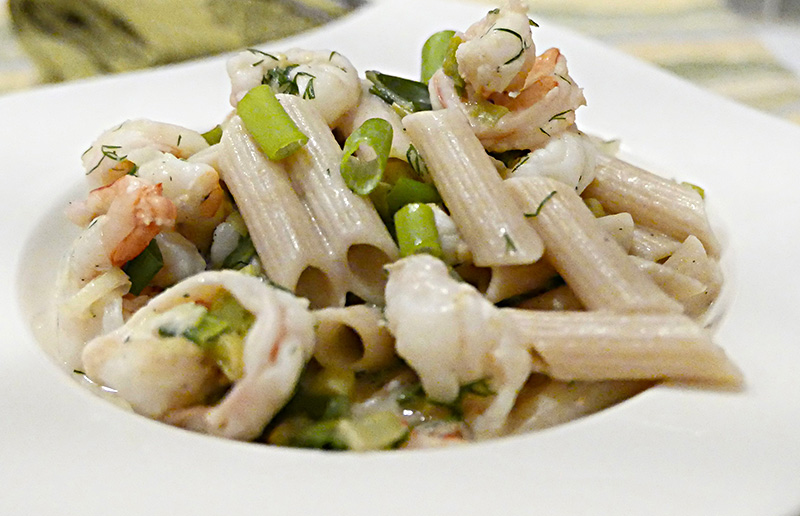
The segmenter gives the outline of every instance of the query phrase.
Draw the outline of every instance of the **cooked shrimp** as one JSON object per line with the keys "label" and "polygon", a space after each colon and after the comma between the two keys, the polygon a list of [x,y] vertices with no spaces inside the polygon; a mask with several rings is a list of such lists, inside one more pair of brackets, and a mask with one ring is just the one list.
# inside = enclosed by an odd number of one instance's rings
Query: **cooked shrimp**
{"label": "cooked shrimp", "polygon": [[505,92],[518,92],[524,86],[526,77],[536,58],[535,49],[525,5],[518,0],[510,1],[508,6],[492,10],[485,18],[469,27],[462,38],[463,42],[457,49],[456,56],[459,74],[478,96],[486,98],[494,93]]}
{"label": "cooked shrimp", "polygon": [[185,127],[142,119],[125,121],[120,125],[101,134],[88,150],[83,154],[82,159],[88,181],[92,187],[105,186],[126,175],[145,162],[166,152],[181,158],[186,158],[201,150],[207,148],[208,144],[201,134]]}
{"label": "cooked shrimp", "polygon": [[141,166],[136,173],[137,177],[152,184],[161,184],[163,196],[171,200],[177,209],[176,226],[177,231],[194,243],[198,248],[205,250],[209,248],[214,228],[228,216],[229,210],[225,209],[228,205],[225,194],[221,186],[218,172],[210,165],[199,162],[181,160],[168,153],[162,153],[157,157],[150,160]]}
{"label": "cooked shrimp", "polygon": [[228,61],[227,68],[232,85],[231,104],[235,107],[249,90],[263,83],[269,84],[276,92],[295,94],[305,99],[318,110],[330,127],[335,127],[342,116],[357,105],[361,94],[361,86],[357,71],[349,60],[339,53],[325,50],[314,51],[301,49],[291,49],[283,53],[269,53],[253,50],[242,52]]}
{"label": "cooked shrimp", "polygon": [[141,253],[159,232],[173,227],[176,215],[174,205],[161,194],[160,186],[152,186],[132,176],[124,176],[110,185],[92,191],[86,201],[72,205],[69,210],[72,220],[80,225],[87,225],[76,239],[60,266],[56,288],[60,308],[58,314],[59,356],[71,367],[78,367],[80,351],[89,339],[116,328],[123,323],[122,297],[130,287],[130,282],[120,267]]}
{"label": "cooked shrimp", "polygon": [[597,148],[591,140],[582,134],[572,131],[565,131],[548,139],[545,146],[531,152],[522,159],[507,175],[511,177],[532,175],[549,177],[574,187],[579,194],[591,183],[595,176]]}
{"label": "cooked shrimp", "polygon": [[[138,311],[118,330],[90,341],[83,353],[83,366],[88,378],[116,390],[139,413],[193,430],[234,439],[250,440],[258,436],[265,426],[290,398],[304,366],[311,356],[314,342],[314,323],[307,301],[269,286],[260,279],[233,271],[209,271],[194,276],[163,292]],[[199,318],[222,292],[230,294],[254,319],[243,339],[240,358],[243,364],[241,376],[231,379],[215,360],[214,353],[188,340],[186,330],[196,325]],[[211,405],[222,390],[229,387],[226,395],[215,405]]]}
{"label": "cooked shrimp", "polygon": [[452,278],[443,262],[428,255],[416,255],[401,260],[387,267],[389,275],[386,291],[386,306],[385,313],[390,330],[396,338],[396,351],[418,375],[428,398],[449,404],[458,398],[461,386],[484,379],[488,381],[496,395],[489,406],[471,425],[477,437],[494,436],[500,431],[520,389],[532,370],[532,359],[513,327],[509,327],[501,311],[484,298],[475,288]]}
{"label": "cooked shrimp", "polygon": [[[537,57],[537,61],[526,81],[526,85],[515,97],[505,93],[494,93],[489,100],[479,101],[475,99],[460,97],[452,79],[439,70],[429,81],[432,102],[435,108],[460,108],[468,117],[473,130],[487,150],[498,152],[514,149],[534,149],[544,144],[548,139],[572,126],[575,121],[575,110],[586,103],[582,90],[568,74],[565,57],[555,49],[550,49],[541,56]],[[488,108],[499,114],[499,118],[485,116]]]}
{"label": "cooked shrimp", "polygon": [[106,253],[110,266],[118,267],[138,255],[163,228],[170,228],[174,226],[177,214],[176,206],[163,195],[161,184],[153,185],[127,174],[108,186],[93,190],[84,202],[71,204],[67,211],[68,217],[78,225],[84,225],[102,215],[107,215],[94,223],[103,225],[99,241]]}

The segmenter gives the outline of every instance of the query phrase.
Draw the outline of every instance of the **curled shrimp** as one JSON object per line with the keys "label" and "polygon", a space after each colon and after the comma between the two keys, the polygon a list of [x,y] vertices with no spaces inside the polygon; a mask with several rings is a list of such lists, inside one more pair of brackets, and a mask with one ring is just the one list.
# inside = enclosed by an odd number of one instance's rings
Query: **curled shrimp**
{"label": "curled shrimp", "polygon": [[219,173],[210,164],[199,162],[182,160],[168,153],[162,153],[157,157],[148,161],[140,167],[136,173],[137,177],[152,184],[161,184],[163,196],[172,201],[176,208],[176,229],[202,251],[210,247],[214,229],[229,213],[230,204],[220,183]]}
{"label": "curled shrimp", "polygon": [[201,134],[185,127],[142,119],[124,121],[121,125],[103,132],[81,158],[90,185],[94,187],[105,186],[130,173],[145,162],[165,152],[172,154],[179,158],[186,158],[208,147],[208,144]]}
{"label": "curled shrimp", "polygon": [[386,305],[385,314],[390,332],[395,336],[397,352],[417,374],[428,397],[435,401],[451,403],[458,398],[461,386],[480,380],[488,380],[496,394],[492,402],[470,425],[478,438],[497,435],[501,430],[518,393],[532,369],[532,360],[519,335],[506,324],[503,313],[486,299],[472,286],[458,281],[451,277],[444,262],[427,255],[415,255],[402,259],[387,267],[389,274],[386,290]]}
{"label": "curled shrimp", "polygon": [[177,215],[175,205],[163,195],[161,184],[153,185],[132,176],[126,175],[109,185],[92,190],[85,201],[71,204],[67,210],[67,216],[77,225],[86,225],[92,221],[102,227],[101,237],[98,241],[106,255],[110,266],[119,267],[142,252],[149,243],[163,228],[173,228]]}
{"label": "curled shrimp", "polygon": [[[499,152],[515,149],[533,149],[543,145],[550,137],[566,130],[575,123],[575,110],[586,103],[582,90],[569,75],[565,56],[553,47],[537,57],[524,9],[512,6],[494,11],[467,31],[464,42],[456,49],[460,86],[442,70],[437,71],[428,83],[433,108],[460,108],[467,116],[473,130],[487,150]],[[486,59],[494,65],[488,67],[477,64]],[[515,58],[508,63],[507,55],[514,53]],[[501,21],[505,25],[499,26],[491,25]],[[526,27],[521,28],[523,17]]]}
{"label": "curled shrimp", "polygon": [[110,185],[93,190],[84,202],[73,204],[68,211],[73,221],[84,227],[60,265],[56,288],[56,296],[59,305],[58,318],[58,350],[60,358],[70,367],[78,367],[81,351],[86,342],[95,336],[111,331],[123,323],[123,297],[130,289],[130,281],[120,267],[141,253],[156,235],[174,225],[176,212],[173,203],[161,195],[161,187],[150,185],[132,176],[125,176]]}
{"label": "curled shrimp", "polygon": [[[260,279],[233,271],[207,271],[190,278],[159,294],[115,331],[92,340],[82,353],[83,367],[88,377],[94,381],[112,388],[140,414],[197,431],[233,439],[250,440],[258,436],[270,420],[290,398],[304,366],[310,358],[314,343],[314,320],[308,309],[307,301],[269,286]],[[255,318],[243,338],[239,354],[242,362],[242,371],[232,380],[214,357],[214,352],[189,340],[185,335],[186,328],[196,324],[197,316],[224,290]]]}
{"label": "curled shrimp", "polygon": [[478,96],[485,98],[496,92],[513,92],[522,89],[529,69],[533,66],[536,54],[525,6],[517,0],[509,3],[507,7],[493,10],[483,19],[469,27],[463,36],[463,42],[456,51],[456,56],[459,74]]}
{"label": "curled shrimp", "polygon": [[269,53],[256,50],[251,50],[239,53],[228,61],[227,68],[232,85],[231,104],[235,107],[249,90],[261,84],[269,84],[276,92],[295,94],[306,100],[318,110],[330,127],[335,127],[342,116],[357,105],[361,94],[361,86],[356,69],[348,59],[337,52],[324,50],[313,51],[295,48],[282,53]]}

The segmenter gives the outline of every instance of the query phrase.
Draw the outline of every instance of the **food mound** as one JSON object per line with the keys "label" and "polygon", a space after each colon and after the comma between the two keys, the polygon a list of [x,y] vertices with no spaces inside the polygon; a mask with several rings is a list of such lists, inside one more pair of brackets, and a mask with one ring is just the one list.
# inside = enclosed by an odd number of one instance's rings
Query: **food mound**
{"label": "food mound", "polygon": [[228,61],[233,112],[207,133],[151,120],[129,120],[103,133],[82,156],[90,192],[65,210],[81,231],[62,261],[57,285],[59,358],[85,383],[102,387],[138,414],[191,430],[232,439],[290,446],[356,451],[439,446],[526,432],[559,424],[610,406],[664,380],[736,385],[740,374],[713,340],[703,320],[721,289],[720,247],[707,222],[702,189],[656,176],[614,157],[611,147],[577,128],[574,113],[586,102],[559,49],[537,50],[533,38],[536,26],[519,2],[510,2],[461,32],[441,31],[424,42],[421,81],[368,71],[362,77],[346,57],[332,50],[243,51]]}

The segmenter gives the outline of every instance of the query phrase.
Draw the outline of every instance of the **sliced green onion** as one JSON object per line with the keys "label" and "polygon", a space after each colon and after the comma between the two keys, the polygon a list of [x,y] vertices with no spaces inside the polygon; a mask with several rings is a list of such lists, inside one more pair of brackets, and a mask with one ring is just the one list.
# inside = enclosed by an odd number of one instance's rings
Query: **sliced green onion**
{"label": "sliced green onion", "polygon": [[[351,190],[360,195],[368,195],[382,179],[391,149],[393,134],[392,125],[386,120],[379,118],[372,118],[367,120],[347,138],[344,147],[344,152],[341,162],[341,174],[347,185]],[[366,154],[367,160],[361,156],[353,156],[357,152],[362,155]]]}
{"label": "sliced green onion", "polygon": [[404,257],[425,252],[441,259],[442,251],[439,241],[439,237],[432,208],[426,204],[412,203],[404,206],[394,214],[394,220],[400,254]]}
{"label": "sliced green onion", "polygon": [[456,55],[456,51],[458,47],[463,41],[459,36],[453,36],[448,44],[445,57],[442,64],[442,68],[445,74],[453,80],[456,91],[461,95],[465,93],[466,82],[460,74],[458,70],[458,65]]}
{"label": "sliced green onion", "polygon": [[222,129],[221,125],[217,125],[209,131],[202,133],[202,136],[210,146],[218,143],[221,141],[222,133]]}
{"label": "sliced green onion", "polygon": [[429,37],[423,45],[421,63],[421,81],[427,84],[429,80],[436,71],[441,68],[447,54],[449,45],[452,38],[456,33],[451,30],[445,30],[436,33]]}
{"label": "sliced green onion", "polygon": [[487,101],[479,101],[474,103],[470,103],[469,113],[470,117],[479,120],[481,124],[493,126],[504,116],[510,112],[509,108]]}
{"label": "sliced green onion", "polygon": [[385,225],[389,227],[391,219],[387,199],[388,194],[392,187],[390,184],[382,181],[378,183],[374,189],[370,192],[369,197],[375,208]]}
{"label": "sliced green onion", "polygon": [[701,199],[705,199],[705,190],[701,187],[695,184],[689,182],[683,181],[685,182],[681,182],[681,185],[686,186],[698,193],[700,195]]}
{"label": "sliced green onion", "polygon": [[389,449],[408,437],[408,427],[398,415],[388,411],[380,411],[355,419],[345,419],[340,421],[336,429],[337,438],[345,444],[348,450],[358,451]]}
{"label": "sliced green onion", "polygon": [[367,71],[364,76],[374,85],[370,88],[371,92],[395,108],[402,116],[414,112],[432,110],[427,84],[399,77],[383,74],[376,71]]}
{"label": "sliced green onion", "polygon": [[390,214],[392,215],[405,205],[412,203],[441,203],[442,200],[437,190],[433,185],[407,178],[400,177],[387,195],[386,200]]}
{"label": "sliced green onion", "polygon": [[256,251],[251,239],[248,235],[240,235],[237,245],[231,253],[223,260],[222,267],[224,269],[241,269],[249,264],[251,260],[256,253]]}
{"label": "sliced green onion", "polygon": [[263,84],[250,90],[237,105],[237,113],[241,118],[246,128],[270,160],[281,160],[294,153],[308,141],[308,137],[301,132],[280,104],[269,85]]}
{"label": "sliced green onion", "polygon": [[164,264],[161,252],[154,238],[141,253],[129,261],[122,267],[123,271],[127,274],[131,281],[130,294],[139,295],[161,269]]}
{"label": "sliced green onion", "polygon": [[185,330],[182,335],[189,340],[202,347],[210,346],[214,340],[230,329],[230,325],[226,321],[206,312],[199,320],[197,324]]}

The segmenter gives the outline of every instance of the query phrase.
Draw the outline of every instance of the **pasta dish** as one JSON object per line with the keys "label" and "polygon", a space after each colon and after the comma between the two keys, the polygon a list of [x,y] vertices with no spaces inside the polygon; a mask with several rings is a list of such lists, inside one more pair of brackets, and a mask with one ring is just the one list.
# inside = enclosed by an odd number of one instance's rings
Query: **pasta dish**
{"label": "pasta dish", "polygon": [[194,129],[146,119],[127,120],[103,132],[81,156],[89,195],[70,203],[65,214],[81,230],[61,263],[56,287],[59,359],[86,385],[102,388],[135,413],[183,428],[225,438],[285,446],[358,451],[442,446],[544,429],[604,409],[665,380],[721,386],[738,386],[741,375],[714,340],[705,316],[721,291],[720,246],[708,223],[702,188],[655,175],[615,157],[613,146],[579,130],[574,113],[587,102],[559,49],[536,49],[535,27],[521,2],[514,0],[464,30],[436,32],[422,46],[420,80],[355,69],[346,56],[331,50],[242,51],[227,62],[232,112],[214,128]]}

